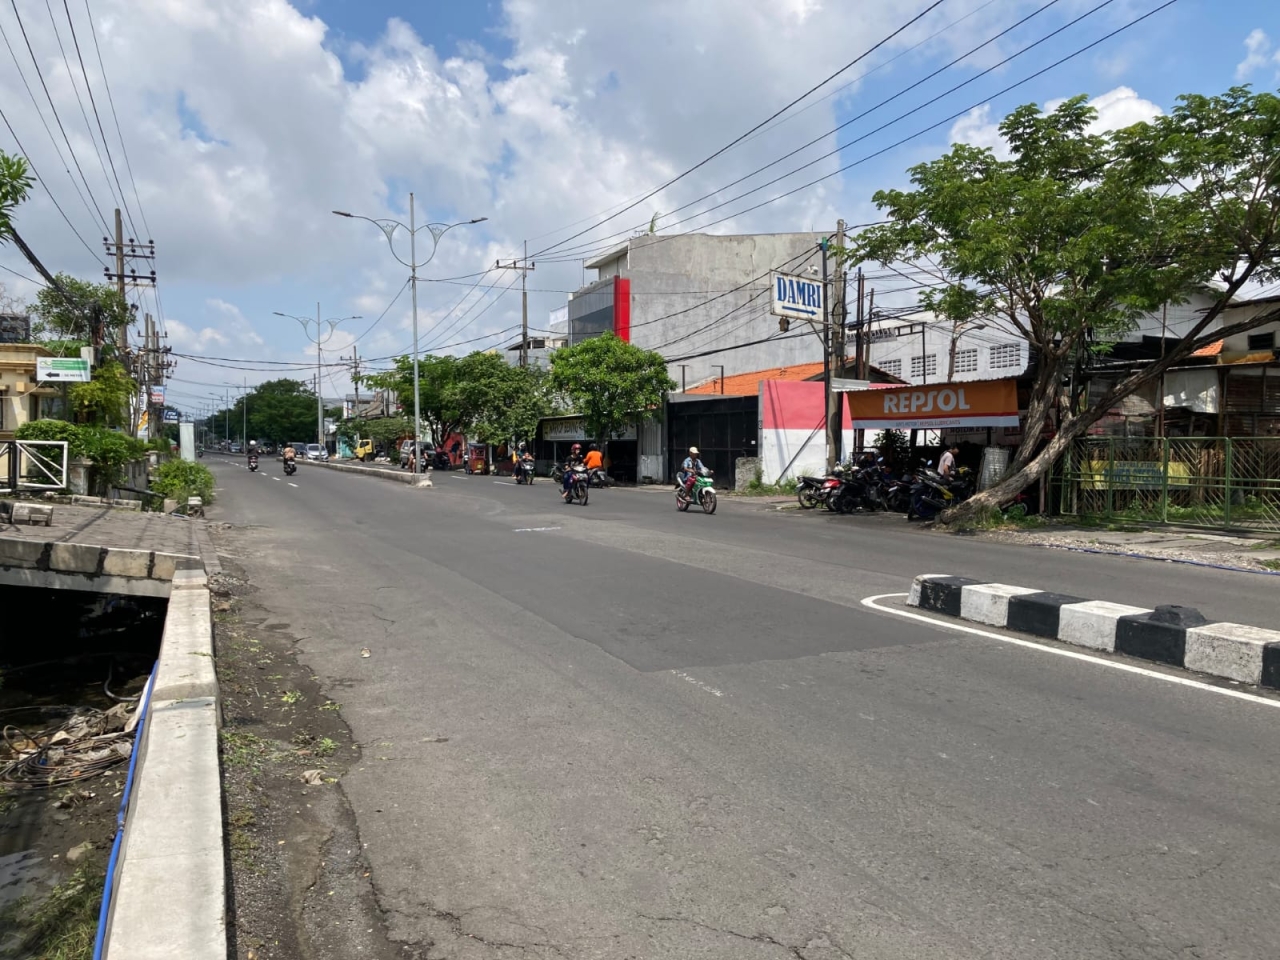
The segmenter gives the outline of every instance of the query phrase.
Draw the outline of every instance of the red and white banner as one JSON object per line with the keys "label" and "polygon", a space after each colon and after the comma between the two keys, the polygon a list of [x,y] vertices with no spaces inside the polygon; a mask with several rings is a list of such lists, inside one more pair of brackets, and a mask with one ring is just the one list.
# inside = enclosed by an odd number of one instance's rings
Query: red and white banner
{"label": "red and white banner", "polygon": [[[771,484],[802,475],[822,476],[826,469],[826,430],[824,385],[820,382],[764,380],[760,386],[762,479]],[[847,451],[852,449],[854,435],[846,404],[841,404],[845,411],[842,433],[842,448]]]}

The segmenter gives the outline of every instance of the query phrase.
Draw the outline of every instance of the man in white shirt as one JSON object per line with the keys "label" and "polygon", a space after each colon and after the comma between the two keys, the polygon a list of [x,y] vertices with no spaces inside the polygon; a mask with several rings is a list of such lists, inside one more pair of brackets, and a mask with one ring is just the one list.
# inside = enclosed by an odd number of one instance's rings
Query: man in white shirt
{"label": "man in white shirt", "polygon": [[957,468],[955,455],[959,453],[959,446],[952,445],[949,449],[944,452],[941,457],[939,463],[939,472],[945,479],[953,479]]}

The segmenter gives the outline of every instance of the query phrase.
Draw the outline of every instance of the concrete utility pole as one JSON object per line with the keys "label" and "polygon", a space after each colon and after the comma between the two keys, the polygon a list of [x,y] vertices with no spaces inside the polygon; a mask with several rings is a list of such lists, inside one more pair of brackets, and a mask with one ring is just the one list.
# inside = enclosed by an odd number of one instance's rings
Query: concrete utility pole
{"label": "concrete utility pole", "polygon": [[360,365],[359,361],[357,348],[353,346],[352,367],[353,371],[352,375],[352,379],[355,395],[356,416],[358,420],[364,420],[360,403],[359,390]]}
{"label": "concrete utility pole", "polygon": [[[833,283],[828,284],[828,242],[823,242],[824,320],[827,351],[826,403],[828,470],[832,469],[842,458],[843,393],[831,390],[831,377],[842,377],[845,351],[845,323],[847,316],[845,300],[846,269],[842,259],[837,262]],[[836,236],[837,247],[843,249],[845,243],[846,225],[842,218],[838,222]]]}
{"label": "concrete utility pole", "polygon": [[[116,208],[114,214],[114,225],[117,289],[122,301],[126,298],[126,288],[124,270],[124,240],[121,210]],[[122,357],[127,353],[128,341],[127,330],[128,324],[121,324],[118,335],[118,347]]]}
{"label": "concrete utility pole", "polygon": [[495,268],[517,270],[521,271],[522,303],[522,329],[519,366],[523,368],[528,366],[528,345],[529,341],[528,324],[527,273],[535,269],[535,263],[528,262],[527,241],[524,241],[524,258],[520,261],[513,260],[505,264],[501,261],[495,261]]}

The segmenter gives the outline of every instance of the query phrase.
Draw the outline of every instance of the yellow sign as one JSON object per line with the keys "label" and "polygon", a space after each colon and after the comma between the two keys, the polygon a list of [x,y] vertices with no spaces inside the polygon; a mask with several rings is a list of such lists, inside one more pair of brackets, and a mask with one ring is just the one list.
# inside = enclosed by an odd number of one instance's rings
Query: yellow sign
{"label": "yellow sign", "polygon": [[[1083,463],[1080,479],[1080,489],[1121,489],[1125,490],[1144,489],[1161,489],[1165,481],[1161,461],[1128,461],[1111,463],[1106,460],[1096,460]],[[1167,483],[1169,487],[1190,487],[1192,476],[1188,464],[1172,461],[1168,463]]]}

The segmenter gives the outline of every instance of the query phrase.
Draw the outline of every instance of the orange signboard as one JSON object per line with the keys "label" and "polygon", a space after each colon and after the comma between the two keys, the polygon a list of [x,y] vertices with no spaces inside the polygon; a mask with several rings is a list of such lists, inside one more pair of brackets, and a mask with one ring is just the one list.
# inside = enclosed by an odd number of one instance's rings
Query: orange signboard
{"label": "orange signboard", "polygon": [[942,384],[886,389],[877,389],[847,393],[853,427],[859,429],[931,429],[1009,426],[1017,426],[1019,422],[1016,384],[1014,380],[1001,380]]}

